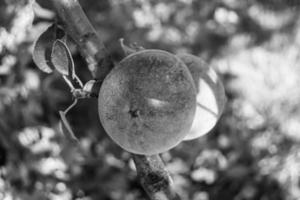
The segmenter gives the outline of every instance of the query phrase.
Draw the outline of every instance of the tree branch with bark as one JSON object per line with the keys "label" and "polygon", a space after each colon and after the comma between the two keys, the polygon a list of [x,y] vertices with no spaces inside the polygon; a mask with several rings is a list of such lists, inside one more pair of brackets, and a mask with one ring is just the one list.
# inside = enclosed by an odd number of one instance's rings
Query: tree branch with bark
{"label": "tree branch with bark", "polygon": [[[101,82],[113,67],[113,63],[109,54],[99,35],[94,28],[88,19],[77,0],[51,0],[53,6],[65,30],[77,44],[81,53],[86,59],[86,60],[95,80],[97,80]],[[147,156],[131,154],[135,163],[139,180],[151,200],[180,200],[180,198],[173,189],[171,177],[159,155]]]}

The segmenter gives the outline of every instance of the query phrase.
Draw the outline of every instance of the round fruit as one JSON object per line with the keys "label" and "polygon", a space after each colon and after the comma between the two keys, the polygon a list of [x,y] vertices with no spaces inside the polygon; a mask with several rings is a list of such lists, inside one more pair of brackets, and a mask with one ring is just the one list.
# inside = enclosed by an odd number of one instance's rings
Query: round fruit
{"label": "round fruit", "polygon": [[151,155],[160,153],[166,151],[175,146],[184,138],[190,129],[193,121],[196,107],[196,89],[192,77],[184,63],[174,55],[162,50],[142,50],[126,57],[108,74],[103,83],[100,90],[98,100],[98,104],[100,120],[104,128],[110,137],[119,145],[127,151],[137,154]]}
{"label": "round fruit", "polygon": [[182,54],[178,56],[186,65],[190,71],[197,89],[197,105],[195,117],[190,131],[184,139],[185,140],[191,140],[199,137],[207,133],[215,126],[223,111],[226,102],[226,98],[224,89],[223,85],[215,71],[210,67],[203,60],[198,57],[188,54]]}

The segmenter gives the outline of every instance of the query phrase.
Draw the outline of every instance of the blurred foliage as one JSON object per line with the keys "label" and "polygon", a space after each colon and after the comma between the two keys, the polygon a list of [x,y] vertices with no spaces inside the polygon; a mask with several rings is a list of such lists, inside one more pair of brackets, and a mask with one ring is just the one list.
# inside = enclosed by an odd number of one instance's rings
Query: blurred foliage
{"label": "blurred foliage", "polygon": [[[184,200],[293,200],[300,199],[300,155],[299,151],[300,133],[299,109],[300,95],[298,88],[300,82],[299,69],[300,22],[299,17],[300,3],[296,0],[249,0],[245,1],[231,0],[170,0],[156,1],[152,0],[100,1],[82,0],[81,3],[89,18],[108,48],[117,63],[122,57],[118,38],[124,38],[128,43],[135,42],[146,48],[164,49],[175,53],[188,52],[202,57],[218,71],[224,82],[228,98],[228,102],[224,114],[215,129],[205,136],[196,140],[182,143],[169,152],[161,155],[173,176],[176,189]],[[93,99],[82,101],[67,115],[80,142],[79,148],[67,142],[58,128],[59,120],[58,111],[66,108],[72,101],[68,88],[58,74],[48,75],[39,71],[33,63],[31,53],[34,40],[54,21],[55,14],[51,11],[49,1],[41,1],[32,7],[27,0],[0,0],[0,7],[0,199],[42,199],[123,200],[148,199],[137,181],[133,162],[129,154],[121,149],[108,138],[99,123],[97,112],[97,102]],[[92,78],[84,60],[74,47],[72,51],[77,72],[84,83]]]}

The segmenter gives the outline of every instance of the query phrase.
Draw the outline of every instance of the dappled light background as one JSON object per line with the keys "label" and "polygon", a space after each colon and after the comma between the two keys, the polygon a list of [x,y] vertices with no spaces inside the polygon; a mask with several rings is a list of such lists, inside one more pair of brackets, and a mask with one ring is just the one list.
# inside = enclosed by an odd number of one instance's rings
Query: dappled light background
{"label": "dappled light background", "polygon": [[[135,43],[146,48],[162,49],[175,53],[190,53],[201,57],[215,69],[224,83],[227,99],[224,113],[217,125],[213,130],[199,139],[183,142],[171,151],[164,153],[162,157],[173,177],[176,190],[184,200],[300,200],[300,104],[300,50],[300,3],[295,0],[249,0],[245,1],[233,0],[166,0],[158,1],[150,0],[102,1],[80,0],[83,8],[117,63],[123,57],[118,39],[124,38],[126,43]],[[9,200],[13,199],[32,200],[48,199],[53,200],[63,199],[92,200],[96,199],[111,200],[142,200],[148,198],[137,181],[134,164],[129,153],[125,152],[111,141],[101,127],[97,113],[97,101],[93,99],[82,100],[67,116],[81,144],[77,147],[67,142],[59,129],[59,110],[64,110],[72,101],[68,87],[58,74],[46,74],[38,70],[33,62],[31,53],[34,41],[54,20],[55,15],[48,1],[39,1],[31,7],[30,0],[1,0],[0,5],[0,199]],[[72,44],[71,49],[77,73],[84,83],[92,78],[84,59]]]}

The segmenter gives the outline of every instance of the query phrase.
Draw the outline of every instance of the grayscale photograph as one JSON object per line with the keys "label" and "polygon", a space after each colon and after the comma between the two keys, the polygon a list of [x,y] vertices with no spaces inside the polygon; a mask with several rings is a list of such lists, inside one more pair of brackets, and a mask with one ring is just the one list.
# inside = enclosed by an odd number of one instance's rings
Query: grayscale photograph
{"label": "grayscale photograph", "polygon": [[300,200],[300,0],[48,0],[0,0],[0,200]]}

